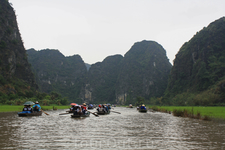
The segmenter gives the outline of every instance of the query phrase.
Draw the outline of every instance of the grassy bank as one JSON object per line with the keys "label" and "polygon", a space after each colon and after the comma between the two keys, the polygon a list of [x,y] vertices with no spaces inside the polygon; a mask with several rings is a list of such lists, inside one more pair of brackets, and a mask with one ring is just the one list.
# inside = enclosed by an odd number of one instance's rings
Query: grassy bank
{"label": "grassy bank", "polygon": [[198,116],[214,118],[220,118],[225,119],[225,107],[210,107],[194,106],[195,107],[189,106],[149,106],[149,108],[155,108],[159,109],[156,111],[167,112],[174,112],[175,117],[176,116],[175,112],[184,112],[188,114],[188,115],[192,115],[193,112],[193,115]]}
{"label": "grassy bank", "polygon": [[[22,111],[23,107],[22,105],[0,105],[0,112],[18,112]],[[60,106],[54,105],[55,108],[60,109],[68,109],[71,107],[68,105],[64,106]],[[53,106],[42,106],[40,107],[44,110],[52,110],[53,108]]]}

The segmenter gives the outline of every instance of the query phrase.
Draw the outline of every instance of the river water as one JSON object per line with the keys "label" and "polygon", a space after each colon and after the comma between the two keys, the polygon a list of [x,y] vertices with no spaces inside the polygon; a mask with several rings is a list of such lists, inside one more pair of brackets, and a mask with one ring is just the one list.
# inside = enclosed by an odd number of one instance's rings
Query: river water
{"label": "river water", "polygon": [[[73,118],[69,115],[58,115],[61,113],[65,113],[66,110],[51,111],[46,111],[49,115],[42,114],[42,116],[34,117],[18,117],[16,113],[0,113],[0,149],[48,149],[128,149],[208,149],[225,149],[225,123],[221,122],[205,121],[193,119],[176,117],[170,114],[155,112],[140,113],[134,108],[128,108],[116,107],[111,111],[121,112],[121,114],[111,112],[109,115],[97,117],[91,114],[90,117],[84,118]],[[90,111],[95,112],[95,110],[91,110]]]}

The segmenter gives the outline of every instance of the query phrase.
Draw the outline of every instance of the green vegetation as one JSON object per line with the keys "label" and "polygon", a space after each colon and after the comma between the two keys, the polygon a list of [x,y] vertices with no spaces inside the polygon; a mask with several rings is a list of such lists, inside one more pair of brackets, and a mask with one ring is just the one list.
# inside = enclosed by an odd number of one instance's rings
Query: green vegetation
{"label": "green vegetation", "polygon": [[38,85],[39,89],[40,92],[49,93],[53,92],[54,91],[62,95],[62,97],[67,97],[68,101],[72,102],[72,101],[76,100],[77,102],[81,103],[80,99],[83,88],[84,90],[86,76],[87,74],[87,69],[82,59],[79,55],[75,55],[67,57],[66,57],[61,53],[58,50],[48,49],[37,51],[33,49],[29,49],[28,51],[27,49],[28,60],[29,62],[32,66],[32,70],[35,74],[36,81]]}
{"label": "green vegetation", "polygon": [[193,111],[193,115],[197,116],[197,115],[201,114],[200,115],[204,117],[205,116],[207,116],[211,118],[221,118],[225,119],[225,107],[211,107],[195,106],[194,107],[188,106],[149,106],[149,108],[151,108],[156,111],[167,112],[171,112],[176,111],[178,114],[178,111],[182,112],[186,112],[185,111],[189,114],[191,114]]}
{"label": "green vegetation", "polygon": [[163,97],[162,102],[165,105],[196,106],[220,106],[225,104],[225,96],[224,92],[225,90],[225,76],[224,72],[225,68],[225,53],[224,49],[225,45],[225,17],[223,17],[213,22],[207,27],[204,28],[199,32],[189,41],[184,44],[180,49],[174,61],[174,65],[171,70],[167,88],[165,92],[165,96]]}

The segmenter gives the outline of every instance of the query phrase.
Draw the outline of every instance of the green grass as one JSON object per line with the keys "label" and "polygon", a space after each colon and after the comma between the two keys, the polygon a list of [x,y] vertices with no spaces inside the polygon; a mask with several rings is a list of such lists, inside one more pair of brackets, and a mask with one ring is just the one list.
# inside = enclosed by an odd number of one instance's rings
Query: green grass
{"label": "green grass", "polygon": [[[177,110],[182,110],[186,109],[187,110],[192,111],[192,107],[195,115],[199,112],[201,113],[201,116],[205,116],[206,115],[210,117],[217,118],[224,118],[225,120],[225,107],[209,107],[197,106],[191,107],[193,106],[156,106],[159,108],[163,108],[169,110],[167,111],[172,111],[176,109]],[[151,109],[151,106],[150,107]]]}
{"label": "green grass", "polygon": [[[18,112],[22,111],[23,107],[22,105],[0,105],[0,112]],[[56,109],[68,109],[71,107],[69,105],[63,106],[59,106],[55,105],[54,106],[58,108]],[[44,110],[49,110],[53,109],[53,106],[42,106],[40,107]]]}

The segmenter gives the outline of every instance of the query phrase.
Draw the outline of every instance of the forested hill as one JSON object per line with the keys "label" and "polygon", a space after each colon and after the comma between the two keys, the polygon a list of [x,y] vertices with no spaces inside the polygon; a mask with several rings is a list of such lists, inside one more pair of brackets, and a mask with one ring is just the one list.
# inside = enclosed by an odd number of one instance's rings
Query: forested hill
{"label": "forested hill", "polygon": [[139,96],[143,97],[148,100],[152,97],[159,97],[163,96],[163,94],[167,86],[169,73],[172,66],[169,61],[166,55],[166,52],[163,47],[156,42],[152,41],[147,41],[143,40],[145,41],[138,42],[133,45],[129,51],[125,54],[124,58],[121,63],[121,67],[119,75],[117,80],[116,87],[116,98],[117,102],[128,103],[136,103],[136,97]]}
{"label": "forested hill", "polygon": [[130,50],[126,53],[124,58],[122,55],[107,56],[103,61],[91,65],[90,69],[87,71],[85,64],[79,55],[75,55],[71,57],[65,57],[57,50],[49,50],[49,49],[38,51],[31,49],[27,51],[28,59],[32,66],[36,76],[36,80],[42,92],[50,93],[52,91],[58,92],[63,96],[68,97],[70,101],[77,102],[78,103],[82,101],[96,103],[120,103],[124,104],[129,103],[135,103],[137,96],[143,97],[149,100],[152,97],[161,97],[166,89],[168,77],[171,67],[171,65],[166,55],[166,52],[161,45],[153,41],[142,41],[134,44]]}
{"label": "forested hill", "polygon": [[121,55],[115,55],[113,56],[109,56],[102,61],[104,62],[99,62],[95,64],[93,64],[88,72],[88,77],[85,96],[85,100],[88,101],[96,103],[102,103],[102,102],[106,103],[110,102],[112,103],[116,103],[115,87],[118,77],[118,75],[120,71],[121,62],[123,58],[123,56]]}
{"label": "forested hill", "polygon": [[26,52],[24,48],[18,28],[15,13],[13,9],[10,5],[7,0],[0,0],[0,97],[1,95],[0,103],[4,103],[5,101],[18,96],[28,96],[26,97],[32,96],[38,87],[35,82],[34,75],[31,70],[31,68],[27,60]]}
{"label": "forested hill", "polygon": [[37,51],[33,49],[29,49],[31,50],[27,50],[28,58],[28,59],[32,66],[32,69],[36,76],[36,80],[40,89],[41,92],[49,93],[53,91],[59,93],[64,97],[66,97],[71,101],[77,101],[82,102],[79,98],[83,97],[84,93],[85,82],[87,74],[87,69],[82,59],[79,55],[75,55],[68,57],[66,57],[57,50],[46,49],[44,50]]}
{"label": "forested hill", "polygon": [[225,18],[223,17],[209,24],[208,27],[205,27],[200,31],[191,39],[182,46],[176,56],[171,72],[169,81],[164,100],[165,104],[184,105],[215,105],[225,103],[224,84],[225,86]]}

